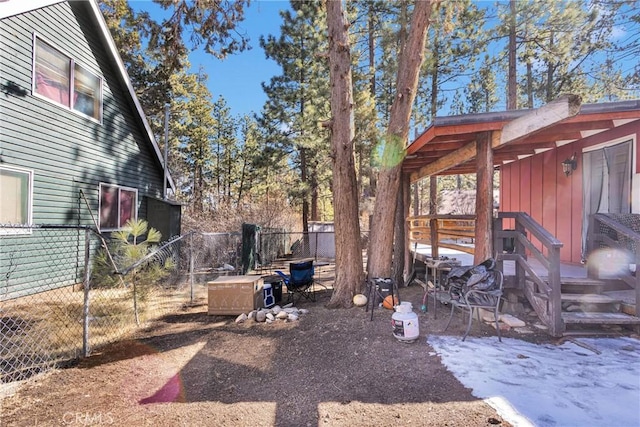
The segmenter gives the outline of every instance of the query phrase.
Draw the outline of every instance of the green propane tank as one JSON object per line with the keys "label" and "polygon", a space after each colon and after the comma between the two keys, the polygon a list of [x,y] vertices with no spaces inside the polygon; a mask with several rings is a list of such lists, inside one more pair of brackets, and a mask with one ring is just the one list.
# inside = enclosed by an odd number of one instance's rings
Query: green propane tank
{"label": "green propane tank", "polygon": [[413,308],[411,302],[402,302],[394,307],[395,312],[392,316],[392,320],[393,334],[395,338],[402,342],[414,342],[419,336],[419,323],[417,314],[413,312]]}

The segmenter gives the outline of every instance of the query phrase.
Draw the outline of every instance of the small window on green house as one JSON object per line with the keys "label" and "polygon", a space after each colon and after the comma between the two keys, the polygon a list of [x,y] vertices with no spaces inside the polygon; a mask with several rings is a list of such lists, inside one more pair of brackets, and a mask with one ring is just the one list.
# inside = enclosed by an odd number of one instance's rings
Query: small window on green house
{"label": "small window on green house", "polygon": [[36,38],[36,54],[34,82],[35,92],[55,102],[70,107],[70,88],[69,84],[71,77],[70,59],[50,46]]}
{"label": "small window on green house", "polygon": [[74,59],[53,47],[34,35],[34,58],[33,93],[99,121],[102,114],[102,79],[76,63]]}
{"label": "small window on green house", "polygon": [[137,190],[135,189],[106,184],[100,184],[100,204],[99,209],[100,213],[99,220],[99,226],[101,231],[117,230],[123,228],[127,221],[131,219],[133,220],[137,219]]}
{"label": "small window on green house", "polygon": [[0,224],[4,225],[0,229],[0,234],[17,234],[30,233],[29,227],[6,227],[6,225],[14,225],[27,226],[31,224],[32,218],[32,214],[33,192],[32,188],[33,182],[33,171],[16,168],[0,167]]}
{"label": "small window on green house", "polygon": [[97,77],[85,70],[79,65],[75,64],[74,79],[74,102],[73,109],[93,118],[99,119],[101,106],[101,79]]}

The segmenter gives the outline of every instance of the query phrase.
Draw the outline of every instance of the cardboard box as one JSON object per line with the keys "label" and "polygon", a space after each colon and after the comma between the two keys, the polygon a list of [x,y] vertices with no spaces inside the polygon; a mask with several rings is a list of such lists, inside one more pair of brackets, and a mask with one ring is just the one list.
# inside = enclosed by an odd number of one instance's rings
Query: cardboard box
{"label": "cardboard box", "polygon": [[221,276],[212,281],[208,282],[208,315],[236,315],[249,312],[263,306],[263,280],[261,276],[246,276]]}

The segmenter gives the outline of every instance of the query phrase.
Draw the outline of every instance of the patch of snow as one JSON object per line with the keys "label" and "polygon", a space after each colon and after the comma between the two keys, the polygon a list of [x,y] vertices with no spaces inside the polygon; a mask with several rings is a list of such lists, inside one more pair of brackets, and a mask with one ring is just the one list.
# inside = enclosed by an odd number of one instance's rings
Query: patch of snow
{"label": "patch of snow", "polygon": [[480,338],[468,338],[463,342],[459,337],[429,336],[427,341],[441,358],[442,362],[458,379],[464,386],[471,389],[474,396],[485,400],[506,420],[516,426],[556,427],[561,426],[640,426],[640,341],[632,338],[577,338],[585,347],[569,342],[558,345],[549,344],[539,345],[516,339],[504,338],[501,344],[496,337]]}

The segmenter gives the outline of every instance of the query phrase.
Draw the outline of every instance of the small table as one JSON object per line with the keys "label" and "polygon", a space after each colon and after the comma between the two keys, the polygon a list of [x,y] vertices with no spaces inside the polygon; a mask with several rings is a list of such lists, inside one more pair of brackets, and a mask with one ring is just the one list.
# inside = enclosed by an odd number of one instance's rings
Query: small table
{"label": "small table", "polygon": [[[438,289],[443,289],[444,285],[442,282],[442,273],[450,271],[454,267],[461,266],[461,261],[454,258],[451,259],[447,258],[442,258],[434,259],[432,258],[425,261],[425,265],[427,269],[427,275],[429,275],[429,270],[431,270],[431,275],[433,279],[433,312],[434,320],[436,317],[436,307],[438,292],[443,292]],[[428,292],[428,284],[427,288],[426,292]]]}

